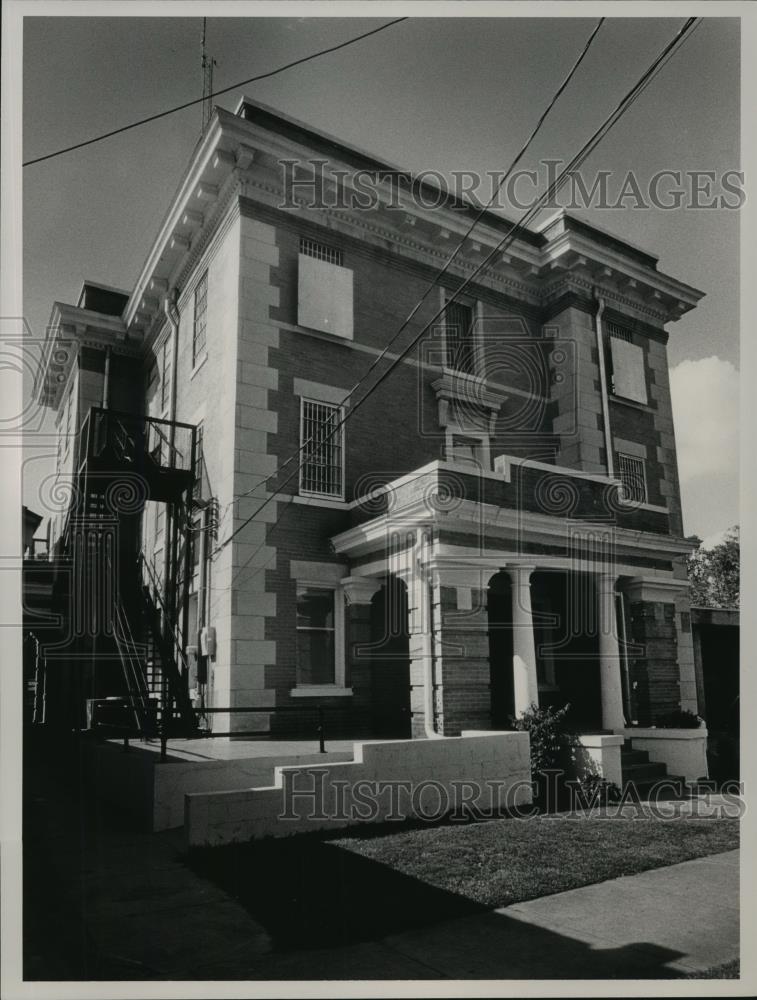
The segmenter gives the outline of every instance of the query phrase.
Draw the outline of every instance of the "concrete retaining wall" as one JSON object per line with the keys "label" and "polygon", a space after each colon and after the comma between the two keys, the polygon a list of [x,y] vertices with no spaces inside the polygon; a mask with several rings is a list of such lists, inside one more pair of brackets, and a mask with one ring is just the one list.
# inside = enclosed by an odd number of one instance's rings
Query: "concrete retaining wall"
{"label": "concrete retaining wall", "polygon": [[580,741],[596,765],[602,777],[622,788],[623,783],[621,765],[621,750],[624,740],[623,736],[613,735],[597,735],[592,734],[579,736]]}
{"label": "concrete retaining wall", "polygon": [[185,827],[188,845],[218,845],[270,836],[279,837],[322,829],[333,829],[366,822],[384,822],[431,816],[460,805],[463,799],[480,810],[531,803],[531,796],[528,734],[522,731],[442,738],[356,743],[353,762],[277,768],[273,786],[242,791],[187,794],[185,802]]}
{"label": "concrete retaining wall", "polygon": [[120,746],[107,743],[88,747],[87,770],[90,781],[98,797],[127,812],[136,819],[141,827],[155,832],[182,826],[184,822],[185,796],[188,792],[227,791],[269,786],[274,781],[276,767],[285,764],[296,766],[353,760],[352,751],[329,751],[325,754],[314,753],[222,760],[187,761],[175,758],[162,762],[156,752],[144,750],[134,743],[125,753]]}
{"label": "concrete retaining wall", "polygon": [[624,735],[632,740],[634,749],[648,751],[650,761],[665,764],[670,775],[682,776],[691,782],[708,776],[708,768],[706,752],[707,742],[707,729],[702,727],[694,729],[629,728],[624,730]]}

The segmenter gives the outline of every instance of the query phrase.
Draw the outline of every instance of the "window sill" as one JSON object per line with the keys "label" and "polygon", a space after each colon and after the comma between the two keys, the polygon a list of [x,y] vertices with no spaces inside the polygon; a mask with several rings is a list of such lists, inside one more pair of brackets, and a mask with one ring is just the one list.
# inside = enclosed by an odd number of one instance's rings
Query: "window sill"
{"label": "window sill", "polygon": [[619,404],[646,412],[654,413],[655,409],[648,404],[642,403],[638,401],[615,395],[611,393],[607,395],[610,401]]}
{"label": "window sill", "polygon": [[290,690],[290,696],[295,697],[343,697],[352,696],[353,693],[352,688],[335,685],[323,684],[325,685],[304,685],[296,687]]}
{"label": "window sill", "polygon": [[208,356],[205,352],[200,359],[194,366],[191,371],[189,377],[190,382],[195,376],[202,368],[205,364]]}
{"label": "window sill", "polygon": [[348,505],[347,501],[339,498],[316,495],[302,494],[292,496],[292,502],[307,506],[325,507],[335,509],[347,509]]}

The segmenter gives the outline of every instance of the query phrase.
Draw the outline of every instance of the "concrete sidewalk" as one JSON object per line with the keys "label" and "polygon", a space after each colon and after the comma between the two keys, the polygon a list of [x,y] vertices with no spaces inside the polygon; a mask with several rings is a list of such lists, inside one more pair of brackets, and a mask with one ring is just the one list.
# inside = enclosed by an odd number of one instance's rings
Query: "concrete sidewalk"
{"label": "concrete sidewalk", "polygon": [[625,979],[674,978],[730,961],[739,957],[739,851],[730,851],[521,903],[483,914],[447,921],[353,946],[264,957],[249,970],[250,978],[310,979],[315,978],[580,979]]}
{"label": "concrete sidewalk", "polygon": [[[482,909],[444,920],[432,889],[428,886],[428,922],[358,943],[282,950],[234,891],[200,876],[183,862],[181,836],[171,832],[157,835],[130,828],[123,818],[108,813],[71,778],[72,760],[28,759],[25,775],[25,898],[24,915],[26,974],[29,979],[203,980],[498,979],[628,979],[671,978],[738,958],[739,854],[735,850],[490,911]],[[370,912],[372,897],[366,890],[365,907]]]}

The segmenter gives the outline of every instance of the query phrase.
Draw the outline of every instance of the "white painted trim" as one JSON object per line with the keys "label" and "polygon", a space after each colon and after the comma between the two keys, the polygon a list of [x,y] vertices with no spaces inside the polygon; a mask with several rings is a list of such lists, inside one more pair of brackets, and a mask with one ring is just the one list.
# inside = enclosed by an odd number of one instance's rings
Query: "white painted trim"
{"label": "white painted trim", "polygon": [[290,578],[314,586],[337,586],[342,579],[350,573],[347,564],[326,562],[291,560],[290,565]]}
{"label": "white painted trim", "polygon": [[278,495],[280,499],[289,501],[300,505],[333,509],[339,509],[347,511],[356,505],[355,502],[349,503],[345,500],[341,500],[334,498],[328,498],[324,496],[306,494],[300,495],[290,495],[279,493]]}
{"label": "white painted trim", "polygon": [[622,453],[633,457],[646,460],[648,456],[646,446],[637,442],[631,441],[615,435],[613,439],[615,449],[618,453]]}
{"label": "white painted trim", "polygon": [[293,392],[295,396],[307,398],[313,401],[323,402],[342,407],[348,408],[349,404],[344,402],[349,390],[317,382],[295,377],[293,381]]}
{"label": "white painted trim", "polygon": [[[305,574],[295,576],[297,586],[310,586],[321,589],[328,589],[333,591],[334,609],[334,687],[345,690],[346,666],[346,636],[345,595],[340,581],[345,575],[346,571],[342,571],[336,581],[329,579],[325,580],[318,576],[314,578]],[[335,564],[323,564],[313,563],[298,564],[293,561],[290,565],[290,575],[292,575],[292,566],[326,566],[331,567]],[[300,690],[309,690],[322,687],[322,685],[297,685],[291,693]]]}
{"label": "white painted trim", "polygon": [[305,685],[292,688],[289,693],[291,697],[344,697],[353,695],[353,691],[351,687],[345,687],[338,684],[332,685]]}
{"label": "white painted trim", "polygon": [[570,467],[555,465],[527,458],[517,456],[501,455],[494,459],[496,472],[498,467],[496,463],[503,463],[498,478],[505,476],[506,481],[510,481],[510,467],[514,465],[521,465],[579,479],[593,480],[608,485],[614,482],[618,482],[617,477],[610,477],[605,474],[588,472]]}
{"label": "white painted trim", "polygon": [[195,365],[192,369],[189,375],[189,381],[193,380],[196,374],[202,369],[206,362],[208,358],[207,350],[204,350],[202,355]]}
{"label": "white painted trim", "polygon": [[[445,454],[448,463],[458,468],[465,468],[477,475],[491,470],[490,436],[487,432],[468,429],[457,424],[448,424],[445,429]],[[457,463],[452,459],[454,445],[452,441],[454,437],[468,438],[479,442],[481,460],[474,464],[462,462]]]}
{"label": "white painted trim", "polygon": [[[511,546],[512,540],[509,536],[515,533],[517,538],[552,541],[557,538],[564,542],[566,535],[565,518],[555,517],[470,501],[463,501],[455,512],[445,515],[444,524],[453,530],[469,531],[470,524],[481,525],[482,519],[487,528],[487,537],[493,545],[496,536],[505,536],[505,544]],[[403,511],[379,516],[368,522],[332,536],[337,553],[353,558],[364,551],[369,551],[387,538],[387,531],[407,530],[432,523],[436,518],[422,499],[407,506]],[[661,552],[672,558],[690,553],[692,545],[684,540],[668,535],[629,529],[607,524],[607,530],[612,529],[616,551],[621,552],[624,547],[636,553],[647,551],[658,558]],[[578,538],[584,535],[595,538],[599,525],[595,522],[572,522],[573,537]],[[638,566],[628,575],[637,575]]]}

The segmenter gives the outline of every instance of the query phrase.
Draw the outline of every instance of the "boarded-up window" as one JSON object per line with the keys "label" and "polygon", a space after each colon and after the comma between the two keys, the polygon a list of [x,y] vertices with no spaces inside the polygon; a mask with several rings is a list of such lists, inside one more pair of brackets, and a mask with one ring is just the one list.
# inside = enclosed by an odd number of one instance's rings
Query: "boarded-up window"
{"label": "boarded-up window", "polygon": [[327,333],[346,339],[353,339],[354,332],[353,315],[353,271],[341,266],[341,254],[326,247],[320,248],[311,241],[304,241],[298,260],[298,322],[301,326]]}
{"label": "boarded-up window", "polygon": [[641,403],[647,403],[647,394],[644,364],[644,352],[642,347],[638,346],[627,340],[613,334],[610,338],[613,378],[613,391],[615,395]]}

